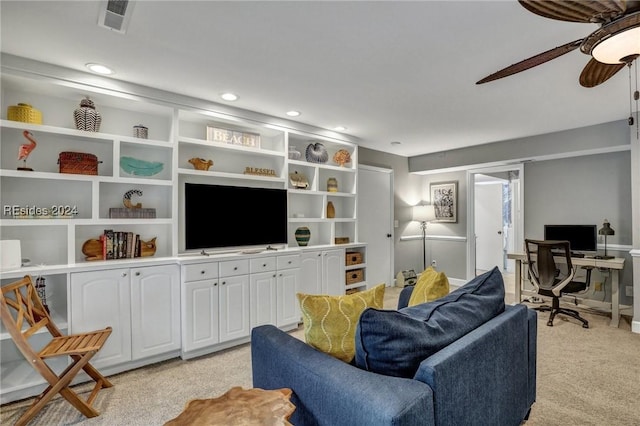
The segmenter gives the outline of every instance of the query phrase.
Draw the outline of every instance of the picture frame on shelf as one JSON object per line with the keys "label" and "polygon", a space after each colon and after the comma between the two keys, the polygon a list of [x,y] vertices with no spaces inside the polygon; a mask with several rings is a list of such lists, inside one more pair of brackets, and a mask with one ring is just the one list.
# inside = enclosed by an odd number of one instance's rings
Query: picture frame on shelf
{"label": "picture frame on shelf", "polygon": [[458,181],[451,181],[449,182],[444,182],[430,183],[430,196],[431,202],[434,207],[436,219],[432,222],[457,223],[457,191]]}

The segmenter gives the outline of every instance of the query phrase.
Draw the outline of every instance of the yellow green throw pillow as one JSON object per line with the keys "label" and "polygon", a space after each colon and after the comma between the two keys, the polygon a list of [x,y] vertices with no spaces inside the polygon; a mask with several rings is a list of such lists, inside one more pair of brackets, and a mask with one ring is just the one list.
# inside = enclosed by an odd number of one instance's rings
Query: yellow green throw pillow
{"label": "yellow green throw pillow", "polygon": [[319,350],[346,362],[350,362],[355,357],[355,333],[359,318],[363,311],[369,307],[382,309],[385,289],[385,284],[380,284],[370,289],[352,294],[336,296],[324,295],[297,294],[303,318],[305,337],[306,343]]}
{"label": "yellow green throw pillow", "polygon": [[433,267],[430,266],[420,275],[411,295],[407,306],[411,306],[435,300],[448,294],[449,294],[449,284],[448,279],[444,273],[436,271]]}

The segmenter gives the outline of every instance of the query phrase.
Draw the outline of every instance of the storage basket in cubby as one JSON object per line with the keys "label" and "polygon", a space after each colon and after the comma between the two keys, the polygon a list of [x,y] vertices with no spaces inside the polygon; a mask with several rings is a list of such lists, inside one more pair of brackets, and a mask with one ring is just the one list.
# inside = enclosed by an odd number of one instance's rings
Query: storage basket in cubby
{"label": "storage basket in cubby", "polygon": [[348,285],[360,282],[364,280],[364,273],[363,269],[355,269],[346,272],[346,285]]}
{"label": "storage basket in cubby", "polygon": [[346,266],[355,265],[363,263],[363,258],[362,253],[358,252],[346,252]]}

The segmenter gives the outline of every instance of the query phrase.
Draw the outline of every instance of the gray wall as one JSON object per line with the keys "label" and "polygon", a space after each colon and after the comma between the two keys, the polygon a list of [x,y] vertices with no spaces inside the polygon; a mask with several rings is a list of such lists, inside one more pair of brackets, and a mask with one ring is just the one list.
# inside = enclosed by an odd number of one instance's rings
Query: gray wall
{"label": "gray wall", "polygon": [[[466,237],[467,203],[466,171],[452,171],[439,173],[435,170],[446,168],[470,168],[483,162],[492,163],[498,160],[538,158],[525,164],[524,182],[525,212],[525,237],[539,238],[543,236],[543,224],[548,223],[593,223],[600,225],[606,217],[617,234],[607,240],[613,255],[626,257],[625,267],[620,276],[620,302],[629,306],[633,298],[625,296],[625,286],[632,286],[632,260],[628,254],[632,241],[631,181],[631,152],[626,149],[629,145],[629,127],[624,120],[583,128],[509,141],[499,142],[463,149],[410,158],[403,157],[359,147],[359,163],[394,169],[395,217],[399,224],[395,231],[395,273],[402,269],[414,269],[418,272],[422,267],[422,243],[420,239],[401,241],[402,236],[420,235],[419,225],[411,220],[411,207],[422,200],[429,201],[429,186],[431,182],[458,180],[458,224],[430,224],[426,233],[434,239],[427,240],[427,254],[437,260],[438,268],[452,278],[466,279],[466,241],[457,241],[446,237]],[[599,292],[589,296],[599,300],[610,300],[610,294]],[[412,171],[433,170],[427,176],[408,174]],[[560,159],[547,159],[555,154],[567,157]],[[600,281],[605,279],[596,272],[593,278]],[[615,152],[601,153],[612,148]]]}
{"label": "gray wall", "polygon": [[[620,304],[632,305],[632,298],[625,296],[624,286],[632,286],[632,260],[629,254],[632,243],[631,184],[631,155],[629,151],[529,163],[525,164],[524,182],[525,224],[524,234],[526,238],[543,238],[544,224],[596,224],[600,228],[605,218],[609,221],[616,234],[607,238],[607,243],[615,247],[608,246],[609,254],[618,257],[625,257],[625,267],[620,274]],[[609,292],[593,292],[589,297],[599,300],[611,301]],[[603,281],[606,277],[596,270],[592,278],[592,282]],[[603,237],[599,236],[599,243],[604,244]]]}

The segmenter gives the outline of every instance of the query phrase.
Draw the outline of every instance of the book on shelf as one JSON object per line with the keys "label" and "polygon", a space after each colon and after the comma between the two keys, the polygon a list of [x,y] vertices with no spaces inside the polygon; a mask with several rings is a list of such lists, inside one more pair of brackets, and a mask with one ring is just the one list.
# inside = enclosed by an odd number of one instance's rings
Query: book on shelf
{"label": "book on shelf", "polygon": [[106,229],[100,237],[103,245],[103,259],[108,260],[114,259],[133,258],[141,256],[141,245],[140,235],[132,232],[116,231]]}

